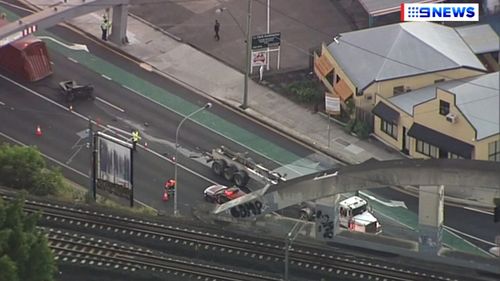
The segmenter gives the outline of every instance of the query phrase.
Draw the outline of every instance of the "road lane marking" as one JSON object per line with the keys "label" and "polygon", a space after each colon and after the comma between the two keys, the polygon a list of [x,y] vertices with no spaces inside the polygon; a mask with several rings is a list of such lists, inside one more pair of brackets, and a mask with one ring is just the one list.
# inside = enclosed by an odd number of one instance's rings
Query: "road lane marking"
{"label": "road lane marking", "polygon": [[79,62],[75,59],[71,57],[68,57],[68,61],[69,60],[75,63],[77,63]]}
{"label": "road lane marking", "polygon": [[463,209],[464,209],[480,213],[493,216],[493,213],[491,212],[485,211],[470,207],[463,207]]}
{"label": "road lane marking", "polygon": [[452,232],[454,232],[456,233],[475,240],[491,246],[496,246],[496,244],[492,242],[487,241],[469,234],[463,232],[453,228],[445,225],[444,228]]}
{"label": "road lane marking", "polygon": [[103,74],[101,74],[102,77],[106,79],[111,81],[113,79]]}
{"label": "road lane marking", "polygon": [[[87,121],[89,120],[88,118],[83,115],[60,104],[40,94],[35,91],[28,88],[23,85],[4,76],[0,74],[2,78],[35,95],[55,105],[64,110],[76,115],[77,116]],[[178,166],[185,170],[190,172],[195,175],[200,177],[209,182],[215,184],[219,184],[214,181],[180,164],[177,164]],[[142,145],[138,144],[138,146],[142,148],[146,151],[148,151],[161,158],[164,159],[173,164],[174,162],[168,158],[148,148],[146,148]],[[99,125],[103,128],[105,126]],[[128,139],[122,136],[120,136],[126,139]],[[93,122],[95,122],[94,119]]]}
{"label": "road lane marking", "polygon": [[138,95],[143,96],[141,93],[131,88],[126,85],[122,84],[122,88],[123,87],[132,92]]}
{"label": "road lane marking", "polygon": [[0,101],[0,105],[4,106],[6,104]]}
{"label": "road lane marking", "polygon": [[[39,151],[42,156],[65,168],[77,174],[86,178],[91,178],[86,174],[81,172],[72,167],[61,162]],[[0,131],[0,135],[8,139],[13,142],[17,143],[18,145],[25,146],[29,146],[22,142],[7,135]],[[140,201],[141,200],[134,199],[134,201],[146,207],[156,210],[156,209]]]}
{"label": "road lane marking", "polygon": [[96,97],[97,100],[117,110],[123,113],[125,112],[125,110],[105,100],[99,97]]}

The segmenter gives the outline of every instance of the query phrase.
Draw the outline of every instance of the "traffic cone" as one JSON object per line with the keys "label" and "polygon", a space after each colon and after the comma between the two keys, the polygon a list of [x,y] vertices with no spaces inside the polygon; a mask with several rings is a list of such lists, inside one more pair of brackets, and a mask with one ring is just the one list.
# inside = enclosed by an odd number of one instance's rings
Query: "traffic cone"
{"label": "traffic cone", "polygon": [[42,132],[40,127],[38,124],[36,127],[35,135],[39,137],[43,136],[42,135]]}

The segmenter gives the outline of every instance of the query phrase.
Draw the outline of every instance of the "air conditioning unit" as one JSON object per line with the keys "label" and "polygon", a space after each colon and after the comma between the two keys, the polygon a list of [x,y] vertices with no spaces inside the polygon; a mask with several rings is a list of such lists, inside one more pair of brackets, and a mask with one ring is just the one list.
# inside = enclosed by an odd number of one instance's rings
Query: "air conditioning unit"
{"label": "air conditioning unit", "polygon": [[457,119],[457,116],[451,113],[450,113],[446,115],[446,120],[451,123],[456,123]]}

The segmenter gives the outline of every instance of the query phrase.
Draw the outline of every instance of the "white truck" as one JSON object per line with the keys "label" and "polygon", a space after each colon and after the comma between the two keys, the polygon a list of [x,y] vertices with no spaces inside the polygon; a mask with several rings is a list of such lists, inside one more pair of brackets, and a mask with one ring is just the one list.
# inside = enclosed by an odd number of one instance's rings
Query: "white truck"
{"label": "white truck", "polygon": [[[372,213],[371,209],[370,209],[366,200],[358,196],[352,196],[339,202],[339,225],[344,228],[348,229],[349,231],[353,231],[378,234],[382,232],[381,226],[377,219]],[[315,213],[315,209],[311,203],[306,203],[306,207],[302,208],[300,212],[302,218],[306,218],[310,220],[314,219]]]}
{"label": "white truck", "polygon": [[219,148],[213,149],[211,153],[207,156],[209,157],[208,162],[212,162],[212,170],[216,175],[224,177],[227,180],[232,182],[239,187],[244,187],[251,178],[259,182],[275,184],[286,180],[284,174],[283,176],[276,172],[270,170],[260,164],[255,163],[253,160],[244,153],[235,152],[221,145]]}

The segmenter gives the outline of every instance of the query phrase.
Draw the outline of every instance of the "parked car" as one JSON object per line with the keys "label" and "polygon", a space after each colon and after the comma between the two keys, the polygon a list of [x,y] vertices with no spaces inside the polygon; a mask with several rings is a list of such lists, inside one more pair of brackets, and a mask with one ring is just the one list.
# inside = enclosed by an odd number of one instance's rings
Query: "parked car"
{"label": "parked car", "polygon": [[207,202],[222,204],[240,197],[246,194],[245,192],[240,189],[236,187],[229,187],[221,185],[215,185],[207,187],[204,191],[204,197]]}

